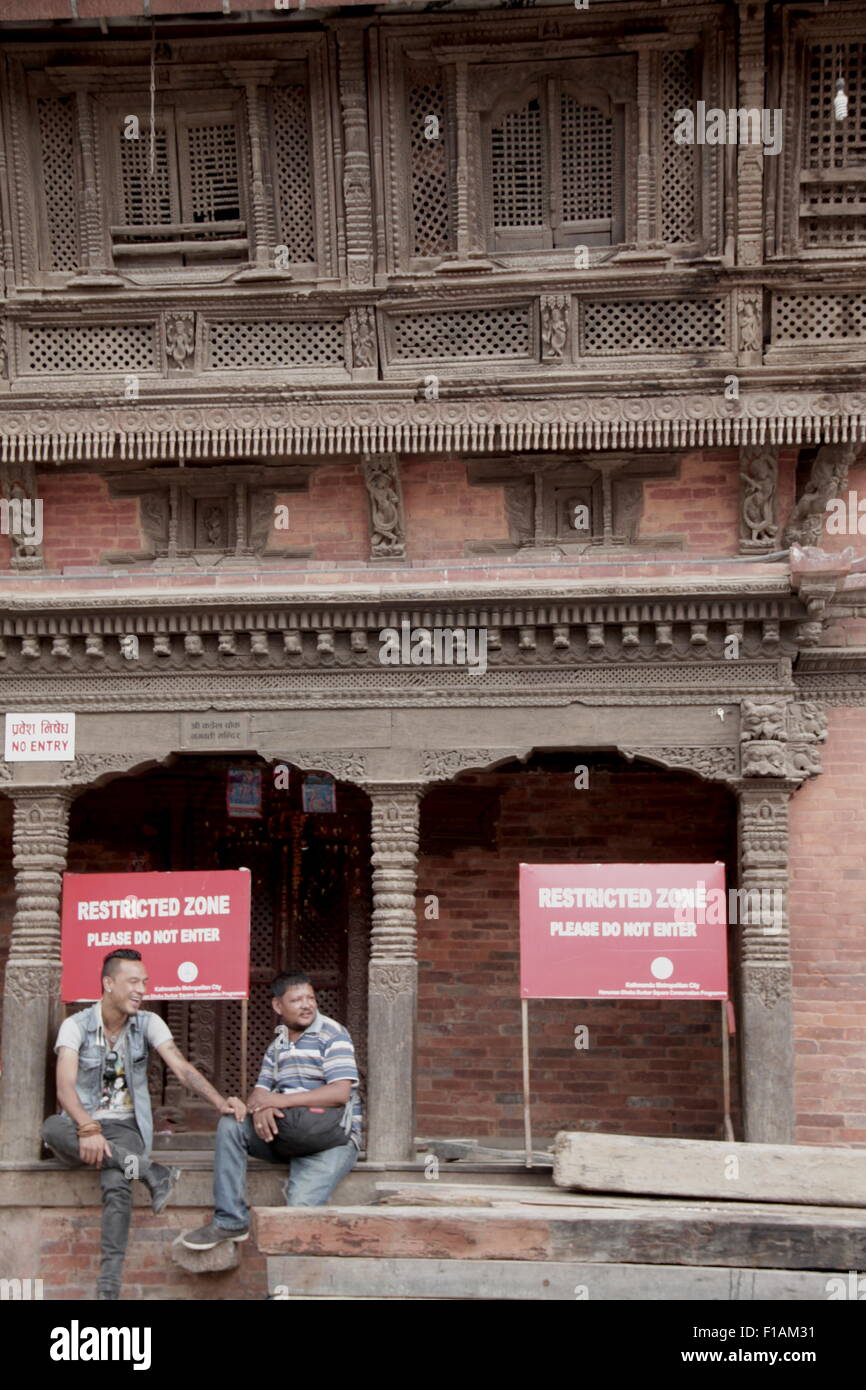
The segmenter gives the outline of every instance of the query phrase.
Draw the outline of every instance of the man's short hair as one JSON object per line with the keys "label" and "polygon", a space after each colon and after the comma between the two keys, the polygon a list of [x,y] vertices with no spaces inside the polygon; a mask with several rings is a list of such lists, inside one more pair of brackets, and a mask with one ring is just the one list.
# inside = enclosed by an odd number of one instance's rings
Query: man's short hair
{"label": "man's short hair", "polygon": [[271,986],[271,993],[274,998],[281,998],[289,988],[305,985],[313,986],[313,982],[308,975],[300,972],[282,972],[273,979]]}
{"label": "man's short hair", "polygon": [[120,963],[127,961],[141,961],[142,957],[139,951],[129,948],[122,948],[111,952],[103,959],[100,981],[106,976],[113,978],[117,975]]}

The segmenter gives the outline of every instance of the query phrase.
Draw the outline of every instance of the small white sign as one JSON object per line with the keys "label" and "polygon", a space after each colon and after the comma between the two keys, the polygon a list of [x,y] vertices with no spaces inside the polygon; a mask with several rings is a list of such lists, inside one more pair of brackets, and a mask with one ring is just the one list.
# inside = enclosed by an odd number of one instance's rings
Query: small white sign
{"label": "small white sign", "polygon": [[73,760],[75,756],[75,713],[13,713],[5,715],[5,761],[64,761]]}

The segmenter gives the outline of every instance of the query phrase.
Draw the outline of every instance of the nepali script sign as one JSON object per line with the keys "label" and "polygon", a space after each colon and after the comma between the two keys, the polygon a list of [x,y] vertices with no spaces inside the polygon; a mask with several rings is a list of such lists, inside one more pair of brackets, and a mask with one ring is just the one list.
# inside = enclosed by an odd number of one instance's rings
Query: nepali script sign
{"label": "nepali script sign", "polygon": [[706,864],[666,864],[520,865],[521,998],[728,998],[724,864]]}
{"label": "nepali script sign", "polygon": [[5,724],[5,761],[69,761],[75,758],[75,713],[13,713],[6,713]]}
{"label": "nepali script sign", "polygon": [[147,999],[177,1000],[247,998],[249,981],[250,875],[248,869],[212,871],[149,873],[64,874],[62,908],[62,999],[67,1002],[100,998],[101,963],[107,953],[127,946],[140,952],[149,977]]}

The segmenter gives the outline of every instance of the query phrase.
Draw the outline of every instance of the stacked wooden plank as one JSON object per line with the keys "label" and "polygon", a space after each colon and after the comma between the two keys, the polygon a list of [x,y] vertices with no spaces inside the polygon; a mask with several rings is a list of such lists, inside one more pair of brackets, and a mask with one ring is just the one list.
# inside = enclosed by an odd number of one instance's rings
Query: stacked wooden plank
{"label": "stacked wooden plank", "polygon": [[533,1185],[449,1184],[445,1181],[377,1183],[379,1206],[310,1209],[261,1208],[254,1210],[254,1237],[268,1257],[269,1285],[281,1297],[436,1299],[597,1299],[822,1300],[834,1296],[832,1280],[866,1268],[866,1154],[855,1150],[714,1143],[580,1134],[557,1136],[553,1185],[543,1178]]}

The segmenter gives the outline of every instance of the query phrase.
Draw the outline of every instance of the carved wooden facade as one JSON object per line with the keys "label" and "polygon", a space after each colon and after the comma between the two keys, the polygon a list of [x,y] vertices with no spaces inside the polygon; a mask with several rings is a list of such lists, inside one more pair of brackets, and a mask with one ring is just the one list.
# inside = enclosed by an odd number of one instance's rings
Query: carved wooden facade
{"label": "carved wooden facade", "polygon": [[[22,1124],[2,1138],[4,1156],[33,1157],[43,1097],[41,1048],[56,1014],[59,894],[71,798],[108,779],[167,764],[183,745],[181,714],[213,707],[248,719],[249,753],[353,782],[370,796],[370,1155],[402,1159],[412,1151],[416,962],[415,876],[420,798],[431,783],[528,755],[534,747],[610,749],[727,784],[738,797],[741,886],[785,886],[789,798],[819,771],[828,705],[866,706],[866,665],[860,648],[822,647],[829,624],[864,615],[844,564],[822,570],[793,555],[784,570],[755,577],[744,563],[675,578],[582,579],[583,554],[642,560],[641,518],[647,484],[677,477],[686,449],[728,449],[741,492],[734,541],[745,561],[816,543],[826,500],[839,495],[866,438],[866,261],[864,9],[846,0],[768,12],[763,4],[656,4],[306,18],[286,29],[276,15],[227,34],[217,23],[124,42],[82,24],[66,37],[4,34],[0,102],[0,493],[5,502],[36,497],[39,471],[102,475],[112,496],[141,499],[142,546],[101,556],[106,579],[124,564],[128,589],[42,588],[43,546],[16,538],[10,562],[17,586],[0,614],[0,680],[5,708],[76,709],[81,740],[74,764],[0,767],[0,791],[15,803],[16,908],[6,980],[5,1028],[32,1046],[4,1051],[4,1085]],[[474,486],[505,488],[507,533],[475,551],[516,561],[513,579],[412,581],[411,503],[400,472],[407,457],[456,454]],[[792,1137],[791,971],[787,918],[776,935],[747,931],[740,957],[748,1137]],[[286,584],[277,563],[306,549],[268,553],[267,518],[278,492],[304,491],[320,462],[352,459],[369,513],[363,580]],[[488,671],[385,667],[377,634],[403,622],[487,629]],[[677,114],[700,103],[721,111],[747,106],[783,109],[783,148],[676,143]],[[779,448],[803,449],[804,485],[785,512]],[[198,1059],[218,1070],[212,1016],[189,1035]],[[828,115],[837,69],[845,75],[851,114],[845,127]],[[516,572],[548,549],[561,573],[537,582]],[[193,562],[213,587],[186,588],[180,573]],[[653,536],[653,549],[676,551],[683,535]]]}

